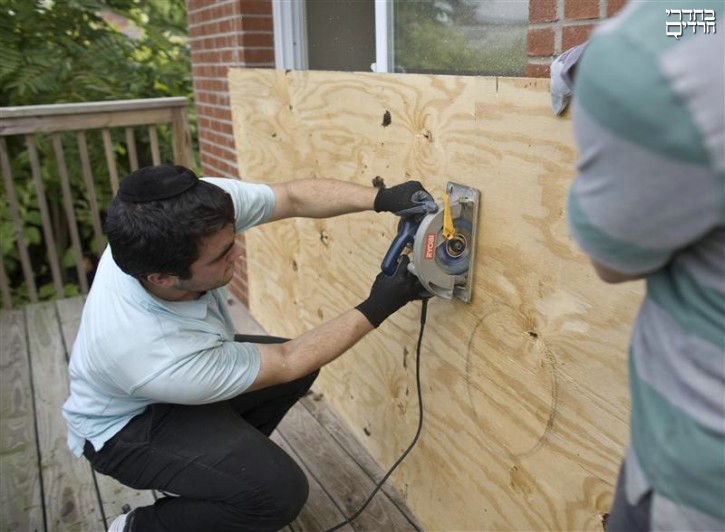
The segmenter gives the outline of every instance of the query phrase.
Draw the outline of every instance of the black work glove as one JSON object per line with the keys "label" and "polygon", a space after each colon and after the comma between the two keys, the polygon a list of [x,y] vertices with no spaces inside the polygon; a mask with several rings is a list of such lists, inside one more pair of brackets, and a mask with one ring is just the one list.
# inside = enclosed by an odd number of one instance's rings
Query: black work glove
{"label": "black work glove", "polygon": [[396,271],[392,276],[388,276],[381,272],[377,276],[372,286],[369,297],[356,307],[366,318],[376,328],[387,318],[410,301],[422,299],[426,292],[415,275],[409,272],[407,268],[409,261],[408,256],[403,256],[400,260]]}
{"label": "black work glove", "polygon": [[374,203],[374,210],[377,212],[396,212],[416,206],[412,199],[414,194],[419,191],[427,192],[419,181],[408,181],[401,184],[388,188],[381,188],[377,194]]}

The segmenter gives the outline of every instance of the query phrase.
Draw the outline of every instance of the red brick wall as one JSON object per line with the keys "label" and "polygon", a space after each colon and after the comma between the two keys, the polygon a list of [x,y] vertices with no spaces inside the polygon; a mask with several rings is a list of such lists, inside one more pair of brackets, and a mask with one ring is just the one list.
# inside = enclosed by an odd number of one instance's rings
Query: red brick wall
{"label": "red brick wall", "polygon": [[[187,6],[194,92],[202,170],[203,175],[240,177],[237,166],[227,80],[227,72],[230,67],[274,67],[272,0],[187,0]],[[232,293],[246,304],[248,300],[246,260],[243,256],[230,286]],[[243,236],[238,238],[243,245]]]}
{"label": "red brick wall", "polygon": [[550,73],[550,65],[554,57],[571,48],[586,41],[597,23],[616,14],[624,5],[627,0],[529,0],[529,26],[527,42],[527,52],[528,56],[527,75],[531,77],[548,77]]}

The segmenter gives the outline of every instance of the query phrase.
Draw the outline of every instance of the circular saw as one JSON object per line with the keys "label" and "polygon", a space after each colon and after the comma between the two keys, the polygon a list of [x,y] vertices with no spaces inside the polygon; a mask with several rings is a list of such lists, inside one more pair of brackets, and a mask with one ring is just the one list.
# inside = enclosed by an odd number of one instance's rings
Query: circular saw
{"label": "circular saw", "polygon": [[401,217],[397,234],[383,260],[381,268],[386,275],[393,275],[397,268],[398,258],[408,249],[412,249],[408,269],[417,276],[426,291],[433,295],[448,299],[456,298],[468,303],[471,299],[473,270],[480,192],[476,189],[448,181],[441,201],[437,202],[427,192],[421,191],[415,193],[412,199],[414,207],[395,213]]}

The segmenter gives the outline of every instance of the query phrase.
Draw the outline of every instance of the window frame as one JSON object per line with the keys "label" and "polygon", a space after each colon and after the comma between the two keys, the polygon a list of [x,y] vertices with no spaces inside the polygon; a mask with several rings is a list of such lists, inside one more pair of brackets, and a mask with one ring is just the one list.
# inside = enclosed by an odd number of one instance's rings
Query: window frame
{"label": "window frame", "polygon": [[[275,63],[275,68],[284,69],[307,70],[309,63],[306,12],[306,1],[272,0],[274,37]],[[376,62],[371,65],[371,70],[375,72],[384,73],[390,72],[393,64],[393,0],[375,0],[375,36]]]}

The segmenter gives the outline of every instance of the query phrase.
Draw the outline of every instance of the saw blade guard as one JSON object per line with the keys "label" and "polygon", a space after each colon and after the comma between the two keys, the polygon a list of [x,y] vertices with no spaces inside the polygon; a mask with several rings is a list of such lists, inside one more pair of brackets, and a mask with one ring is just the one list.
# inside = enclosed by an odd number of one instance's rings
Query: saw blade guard
{"label": "saw blade guard", "polygon": [[449,182],[446,188],[449,198],[451,216],[453,220],[454,232],[451,238],[444,236],[444,210],[441,205],[436,213],[425,216],[420,222],[413,244],[412,260],[409,266],[410,271],[416,275],[425,289],[432,294],[447,299],[457,298],[466,302],[470,301],[472,285],[472,267],[474,263],[479,197],[479,190]]}

